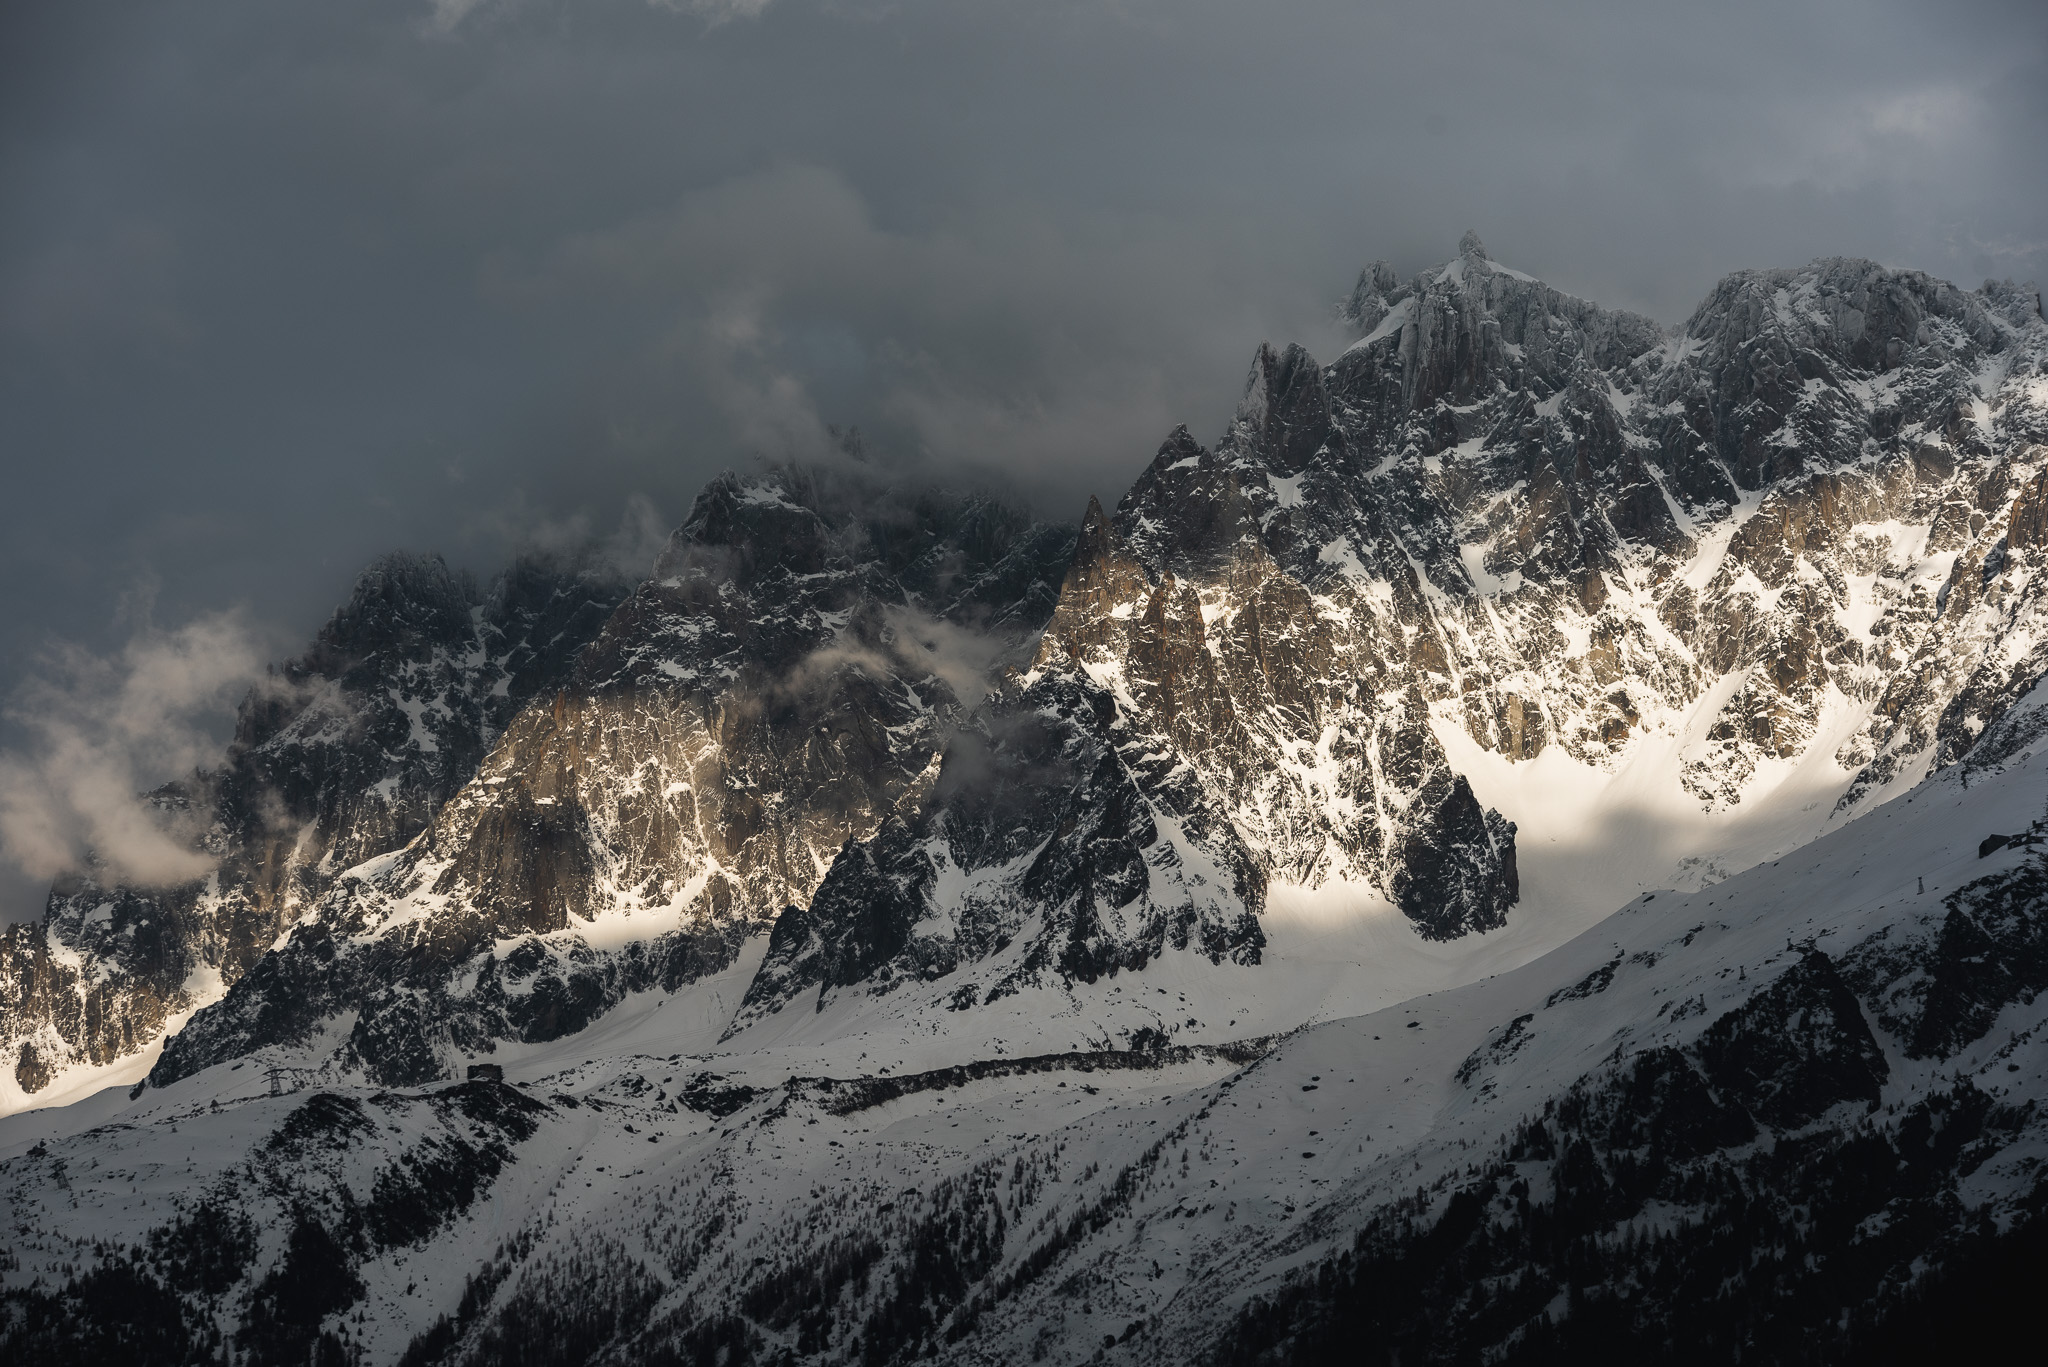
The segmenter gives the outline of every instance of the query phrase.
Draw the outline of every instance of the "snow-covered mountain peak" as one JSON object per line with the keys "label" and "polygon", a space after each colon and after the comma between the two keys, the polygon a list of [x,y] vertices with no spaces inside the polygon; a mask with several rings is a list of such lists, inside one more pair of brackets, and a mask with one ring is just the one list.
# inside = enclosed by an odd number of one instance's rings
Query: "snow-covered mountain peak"
{"label": "snow-covered mountain peak", "polygon": [[[1975,296],[1853,262],[1730,277],[1681,341],[1466,251],[1404,286],[1377,263],[1360,276],[1362,343],[1324,367],[1298,347],[1259,347],[1238,409],[1212,450],[1177,428],[1112,513],[1094,501],[1073,534],[1031,528],[988,501],[888,491],[864,468],[726,475],[706,487],[646,582],[607,621],[523,626],[581,646],[570,672],[507,727],[468,785],[409,817],[410,846],[344,880],[322,916],[344,974],[308,932],[302,971],[339,984],[290,1036],[369,999],[386,1024],[340,1051],[340,1064],[393,1078],[441,1069],[489,1041],[573,1030],[643,984],[718,975],[785,919],[746,1009],[765,1022],[809,990],[893,1000],[906,983],[974,978],[979,1003],[1140,967],[1185,943],[1221,962],[1255,953],[1268,889],[1356,888],[1440,940],[1503,926],[1525,902],[1550,916],[1552,866],[1515,845],[1554,806],[1591,812],[1625,789],[1669,818],[1646,861],[1703,860],[1753,813],[1865,803],[1987,737],[1998,754],[2024,743],[2032,711],[2005,712],[2032,676],[1994,616],[2030,583],[2033,515],[2022,498],[2017,536],[1998,541],[2013,493],[2032,487],[2041,326],[2014,288]],[[391,563],[365,579],[364,602],[396,623],[475,617],[477,595],[432,566]],[[262,1014],[208,1017],[173,1052],[165,1077],[263,1038]],[[438,740],[444,706],[403,680],[393,695],[422,756],[471,753]],[[393,996],[387,954],[427,943],[426,976]],[[1885,354],[1917,308],[1916,342],[1890,371],[1862,368],[1874,336]],[[856,949],[844,937],[886,882],[897,907]],[[301,745],[326,725],[304,710],[278,744]],[[999,839],[985,833],[1013,801],[1032,813]],[[845,887],[806,907],[842,862]],[[1056,905],[1032,930],[1021,908]]]}
{"label": "snow-covered mountain peak", "polygon": [[2017,289],[1988,282],[1986,289],[1971,292],[1919,272],[1892,270],[1866,259],[1820,258],[1803,267],[1734,272],[1718,283],[1684,326],[1683,333],[1729,356],[1765,337],[1815,352],[1862,371],[1885,371],[1909,362],[1921,365],[1954,354],[2002,351],[2016,331],[2039,321],[2038,305],[2029,316]]}
{"label": "snow-covered mountain peak", "polygon": [[[0,1345],[106,1302],[158,1307],[161,1332],[268,1360],[488,1362],[513,1342],[589,1342],[618,1360],[1018,1361],[1343,1359],[1356,1307],[1378,1305],[1370,1342],[1498,1360],[1590,1343],[1627,1314],[1735,1355],[1724,1289],[1754,1275],[1797,1290],[1839,1256],[1892,1288],[2025,1212],[2043,1148],[2036,1092],[2048,881],[2032,857],[2048,726],[2048,326],[2025,288],[1969,290],[1851,260],[1729,276],[1676,336],[1498,265],[1469,234],[1456,259],[1409,281],[1369,265],[1349,306],[1360,340],[1326,366],[1298,347],[1259,346],[1237,408],[1211,446],[1177,427],[1118,501],[1051,528],[986,498],[890,487],[861,460],[720,477],[702,492],[644,584],[529,561],[482,593],[434,559],[379,562],[308,653],[251,700],[222,773],[173,797],[211,821],[220,872],[171,896],[78,881],[0,943],[9,1110],[148,1075],[146,1086],[0,1126],[0,1194],[27,1235],[1,1264]],[[1661,1319],[1655,1294],[1698,1273],[1706,1320]],[[1716,1230],[1762,1220],[1756,1258],[1728,1265]],[[46,1218],[64,1200],[87,1212],[75,1240]]]}
{"label": "snow-covered mountain peak", "polygon": [[771,567],[796,576],[822,570],[829,552],[830,530],[817,511],[791,499],[781,480],[769,475],[746,478],[729,471],[715,478],[697,497],[683,524],[674,532],[655,563],[654,579],[675,581],[685,577],[749,583]]}

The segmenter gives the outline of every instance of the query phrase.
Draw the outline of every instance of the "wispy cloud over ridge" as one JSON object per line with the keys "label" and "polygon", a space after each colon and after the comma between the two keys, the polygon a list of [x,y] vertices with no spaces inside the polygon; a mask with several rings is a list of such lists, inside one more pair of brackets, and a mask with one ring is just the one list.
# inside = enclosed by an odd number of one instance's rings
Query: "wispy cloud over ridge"
{"label": "wispy cloud over ridge", "polygon": [[233,612],[207,616],[170,631],[143,627],[116,653],[104,656],[61,641],[48,647],[4,707],[7,718],[27,740],[23,749],[0,754],[0,856],[32,878],[47,880],[95,861],[117,880],[159,886],[198,877],[213,863],[175,804],[152,803],[144,791],[194,772],[219,758],[221,721],[261,671],[263,651],[245,619]]}
{"label": "wispy cloud over ridge", "polygon": [[[757,18],[774,0],[643,0],[649,8],[695,16],[716,25],[740,19]],[[428,15],[426,23],[429,31],[438,35],[453,34],[474,12],[517,2],[517,0],[426,0]]]}

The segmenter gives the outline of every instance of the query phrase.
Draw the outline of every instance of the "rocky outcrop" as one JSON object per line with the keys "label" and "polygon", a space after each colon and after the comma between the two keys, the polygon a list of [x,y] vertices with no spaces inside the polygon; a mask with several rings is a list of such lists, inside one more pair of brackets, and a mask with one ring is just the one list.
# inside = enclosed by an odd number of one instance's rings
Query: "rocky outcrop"
{"label": "rocky outcrop", "polygon": [[777,922],[764,962],[735,1018],[733,1033],[815,989],[818,1010],[838,991],[887,992],[905,983],[950,979],[953,1009],[967,1009],[1039,984],[1085,982],[1144,967],[1168,949],[1250,964],[1259,960],[1265,870],[1212,793],[1154,741],[1109,692],[1066,673],[1044,672],[1034,680],[1017,679],[952,738],[924,799],[867,841],[847,845],[808,908],[793,908]]}

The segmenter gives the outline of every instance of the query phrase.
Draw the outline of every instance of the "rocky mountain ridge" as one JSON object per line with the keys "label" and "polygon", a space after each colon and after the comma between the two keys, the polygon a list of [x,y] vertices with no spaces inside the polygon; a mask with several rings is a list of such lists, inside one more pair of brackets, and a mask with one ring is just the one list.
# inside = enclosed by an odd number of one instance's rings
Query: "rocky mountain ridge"
{"label": "rocky mountain ridge", "polygon": [[[2048,758],[2037,584],[2048,565],[2048,325],[2030,288],[1954,285],[1853,260],[1729,276],[1676,331],[1574,299],[1493,261],[1470,234],[1455,260],[1408,280],[1373,264],[1345,305],[1359,339],[1327,367],[1297,348],[1259,348],[1233,421],[1212,447],[1176,430],[1118,503],[1050,528],[982,499],[877,490],[859,470],[771,471],[713,482],[641,586],[549,590],[490,650],[355,649],[346,641],[435,640],[433,595],[369,588],[297,688],[450,729],[329,753],[329,712],[244,710],[263,782],[333,773],[294,837],[368,858],[287,863],[299,890],[223,994],[172,1035],[140,1088],[0,1121],[0,1194],[24,1240],[0,1274],[0,1342],[29,1362],[108,1334],[174,1361],[547,1361],[1308,1361],[1365,1346],[1408,1361],[1658,1352],[1832,1359],[1844,1324],[1867,1345],[2006,1238],[2039,1237],[2042,879],[2030,853]],[[121,951],[67,949],[114,1002]],[[54,1030],[50,991],[7,998],[8,1021]],[[1849,1315],[1839,1323],[1764,1314],[1785,1299]],[[430,666],[463,690],[379,684]],[[72,946],[64,894],[38,942]],[[546,639],[515,688],[513,642]]]}
{"label": "rocky mountain ridge", "polygon": [[1404,283],[1376,262],[1346,304],[1361,339],[1327,368],[1297,349],[1259,348],[1235,419],[1212,451],[1176,430],[1112,514],[1092,503],[1074,542],[981,501],[857,495],[796,471],[713,483],[646,582],[594,632],[552,697],[530,702],[418,833],[342,878],[262,969],[182,1032],[152,1073],[159,1083],[262,1046],[310,1047],[351,1014],[346,1039],[321,1057],[393,1083],[443,1074],[502,1041],[539,1042],[583,1027],[632,991],[673,991],[763,953],[726,1033],[777,1017],[798,998],[885,997],[919,983],[950,1010],[1142,968],[1169,950],[1245,966],[1260,961],[1268,889],[1358,888],[1395,905],[1427,940],[1453,941],[1504,926],[1523,892],[1513,821],[1481,800],[1472,748],[1515,767],[1562,755],[1576,784],[1615,783],[1656,762],[1710,826],[1799,777],[1842,813],[1977,749],[1992,762],[2032,742],[2038,724],[2011,706],[2046,666],[2030,636],[2044,415],[2039,297],[2007,285],[1975,292],[1857,261],[1729,276],[1677,333],[1571,298],[1496,262],[1469,236],[1456,260]]}
{"label": "rocky mountain ridge", "polygon": [[[1230,931],[1230,910],[1260,911],[1266,884],[1373,886],[1435,940],[1501,927],[1520,894],[1513,824],[1482,804],[1446,749],[1459,736],[1513,764],[1559,749],[1592,784],[1661,747],[1684,795],[1709,817],[1758,799],[1803,766],[1841,811],[1961,758],[1991,725],[1990,763],[2032,741],[2033,722],[1994,726],[2048,666],[2033,648],[2032,510],[2042,473],[2044,335],[2036,295],[2001,285],[1972,296],[1926,278],[1843,260],[1724,281],[1676,338],[1493,264],[1473,237],[1458,260],[1402,286],[1383,265],[1367,268],[1349,307],[1364,336],[1332,366],[1261,347],[1235,421],[1212,452],[1177,430],[1111,515],[1091,504],[1065,585],[1030,668],[989,704],[984,727],[1038,729],[1032,753],[1069,753],[1089,717],[1118,765],[1075,764],[1018,804],[1047,814],[1005,842],[983,843],[985,783],[937,783],[922,813],[847,860],[844,898],[791,923],[747,997],[752,1008],[844,986],[855,969],[878,992],[981,960],[982,980],[951,989],[964,1002],[1055,966],[1068,980],[1143,962],[1199,925],[1212,957],[1256,953],[1256,925]],[[1048,886],[1043,870],[1085,846],[1091,886]],[[963,739],[960,768],[982,771],[1006,744]],[[1111,807],[1116,830],[1065,814],[1067,801]],[[1213,891],[1168,893],[1185,909],[1161,920],[1156,892],[1178,880]],[[821,923],[863,927],[852,957]],[[937,870],[956,870],[974,890],[943,897]],[[1132,918],[1105,936],[1104,907]]]}
{"label": "rocky mountain ridge", "polygon": [[264,1045],[315,1045],[331,1021],[355,1017],[336,1058],[390,1085],[442,1076],[460,1054],[491,1052],[499,1040],[541,1043],[583,1028],[631,991],[674,991],[731,966],[786,906],[808,900],[849,838],[866,837],[930,778],[949,728],[993,654],[1026,638],[1068,550],[1064,537],[984,500],[934,497],[883,509],[789,471],[758,482],[726,477],[707,488],[644,582],[585,647],[564,687],[520,714],[469,785],[411,843],[348,874],[304,929],[169,1043],[149,1076],[158,1085]]}

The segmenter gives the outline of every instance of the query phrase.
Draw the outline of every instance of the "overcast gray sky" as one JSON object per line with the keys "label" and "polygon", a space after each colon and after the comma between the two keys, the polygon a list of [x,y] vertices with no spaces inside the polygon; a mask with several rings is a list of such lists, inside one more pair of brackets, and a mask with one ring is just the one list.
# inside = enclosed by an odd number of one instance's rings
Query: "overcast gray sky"
{"label": "overcast gray sky", "polygon": [[[2048,7],[2031,0],[1930,3],[1309,3],[1190,0],[673,0],[29,0],[0,8],[0,693],[17,699],[5,745],[32,770],[51,746],[42,711],[53,693],[136,695],[125,673],[234,628],[268,654],[297,649],[374,553],[429,548],[488,573],[520,539],[609,530],[649,504],[665,526],[717,469],[816,449],[824,423],[858,424],[880,458],[965,483],[1000,479],[1050,517],[1117,496],[1173,422],[1216,435],[1258,340],[1301,340],[1326,357],[1338,341],[1331,306],[1368,258],[1418,270],[1476,227],[1496,257],[1580,294],[1677,322],[1723,272],[1851,253],[1958,279],[2048,277]],[[165,728],[217,720],[232,670],[184,670],[196,689],[156,700]],[[0,916],[34,910],[33,880],[0,878]]]}

